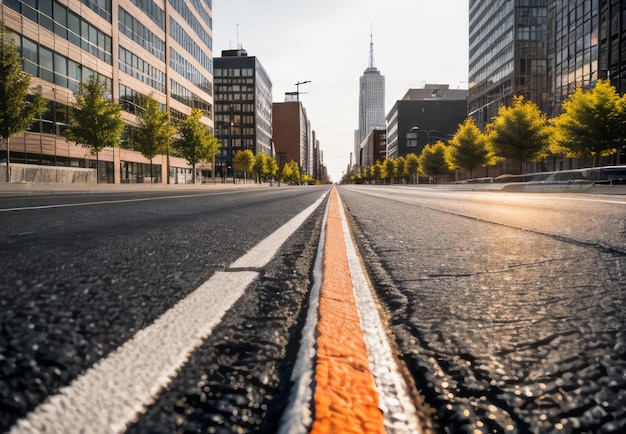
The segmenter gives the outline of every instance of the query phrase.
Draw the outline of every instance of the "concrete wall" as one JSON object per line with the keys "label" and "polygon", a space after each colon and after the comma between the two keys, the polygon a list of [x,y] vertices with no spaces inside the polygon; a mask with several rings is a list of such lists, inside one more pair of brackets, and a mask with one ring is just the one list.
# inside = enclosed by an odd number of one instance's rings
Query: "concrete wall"
{"label": "concrete wall", "polygon": [[[16,183],[51,183],[74,184],[80,183],[83,184],[96,184],[96,170],[92,169],[68,167],[49,166],[12,163],[10,167],[11,171],[11,182]],[[0,182],[6,182],[7,177],[6,174],[7,167],[5,161],[0,168]]]}

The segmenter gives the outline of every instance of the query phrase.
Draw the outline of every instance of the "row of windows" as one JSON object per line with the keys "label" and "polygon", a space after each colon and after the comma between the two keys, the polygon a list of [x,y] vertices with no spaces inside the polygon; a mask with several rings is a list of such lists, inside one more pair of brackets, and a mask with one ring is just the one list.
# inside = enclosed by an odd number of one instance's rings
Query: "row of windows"
{"label": "row of windows", "polygon": [[165,15],[163,10],[152,0],[131,0],[132,3],[137,7],[156,24],[159,28],[163,29],[165,25]]}
{"label": "row of windows", "polygon": [[[240,113],[232,116],[232,123],[237,126],[238,130],[240,125],[250,127],[254,127],[255,123],[254,113],[249,112],[247,113]],[[227,129],[231,122],[231,114],[222,114],[220,115],[216,115],[215,122],[216,126],[219,125],[223,129]]]}
{"label": "row of windows", "polygon": [[205,52],[173,18],[170,18],[170,36],[187,51],[193,58],[197,60],[204,69],[210,73],[212,73],[212,59]]}
{"label": "row of windows", "polygon": [[180,84],[173,80],[171,80],[171,94],[172,98],[180,102],[189,107],[194,108],[199,108],[203,112],[205,116],[212,118],[212,106],[209,102],[205,101],[197,95],[192,92]]}
{"label": "row of windows", "polygon": [[[112,22],[112,0],[81,0],[82,3],[88,6],[88,7],[110,23]],[[48,0],[41,0],[41,3],[44,3]]]}
{"label": "row of windows", "polygon": [[121,7],[119,7],[119,28],[120,32],[130,38],[156,57],[163,62],[165,61],[165,45],[164,41],[146,27],[132,15]]}
{"label": "row of windows", "polygon": [[57,1],[29,0],[20,1],[16,0],[7,0],[5,4],[44,28],[52,32],[109,64],[112,64],[112,38],[107,35]]}
{"label": "row of windows", "polygon": [[[169,1],[183,19],[200,38],[209,50],[212,50],[212,38],[206,31],[196,17],[196,16],[187,6],[184,0],[169,0]],[[208,24],[211,29],[212,27],[211,18],[199,2],[198,0],[191,0],[194,6],[200,15],[203,21]]]}
{"label": "row of windows", "polygon": [[165,92],[165,74],[155,67],[132,52],[120,46],[119,49],[119,69],[129,75],[137,79],[163,93]]}
{"label": "row of windows", "polygon": [[252,93],[254,92],[255,88],[253,84],[241,85],[232,85],[228,84],[230,85],[219,85],[218,87],[220,92],[229,93],[235,92]]}
{"label": "row of windows", "polygon": [[252,94],[247,92],[245,93],[224,93],[220,92],[215,95],[215,101],[225,102],[234,101],[250,101],[253,99]]}
{"label": "row of windows", "polygon": [[470,70],[477,70],[482,68],[491,61],[490,57],[495,53],[501,50],[503,46],[508,45],[513,39],[513,34],[514,16],[510,14],[501,20],[496,26],[490,25],[490,28],[475,39],[470,39]]}
{"label": "row of windows", "polygon": [[87,81],[92,75],[105,84],[106,88],[110,90],[112,83],[111,78],[101,75],[90,69],[51,50],[41,46],[28,38],[22,37],[20,41],[22,57],[24,58],[23,65],[23,70],[33,76],[69,89],[74,92],[78,92],[78,83]]}
{"label": "row of windows", "polygon": [[173,48],[170,48],[170,66],[180,75],[212,96],[213,90],[212,83],[197,69],[184,57]]}
{"label": "row of windows", "polygon": [[121,85],[120,83],[119,88],[120,93],[119,96],[119,102],[121,105],[123,110],[132,114],[139,116],[143,110],[143,102],[144,96],[140,93],[127,86]]}
{"label": "row of windows", "polygon": [[61,135],[63,131],[69,128],[69,114],[70,106],[53,101],[47,101],[47,105],[45,110],[41,117],[32,124],[28,131],[38,133]]}
{"label": "row of windows", "polygon": [[215,70],[215,77],[254,77],[254,72],[253,68],[220,68]]}

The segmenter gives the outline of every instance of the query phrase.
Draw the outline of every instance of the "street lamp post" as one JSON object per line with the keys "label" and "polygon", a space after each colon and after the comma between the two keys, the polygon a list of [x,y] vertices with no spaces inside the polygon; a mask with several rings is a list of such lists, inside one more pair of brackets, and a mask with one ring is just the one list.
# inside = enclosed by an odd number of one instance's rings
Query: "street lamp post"
{"label": "street lamp post", "polygon": [[299,81],[295,84],[297,89],[296,91],[297,101],[299,101],[299,94],[300,96],[299,87],[301,85],[306,84],[312,82],[309,80],[301,82]]}

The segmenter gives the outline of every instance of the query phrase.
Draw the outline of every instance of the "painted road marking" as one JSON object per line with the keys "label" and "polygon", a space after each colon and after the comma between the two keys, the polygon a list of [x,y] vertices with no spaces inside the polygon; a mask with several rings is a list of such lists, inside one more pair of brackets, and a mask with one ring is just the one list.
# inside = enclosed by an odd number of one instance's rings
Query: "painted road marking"
{"label": "painted road marking", "polygon": [[0,209],[0,212],[9,212],[37,210],[83,206],[102,205],[126,203],[163,200],[172,199],[189,198],[213,196],[244,192],[250,190],[238,190],[240,191],[217,192],[197,194],[189,194],[179,195],[163,196],[149,197],[130,199],[125,199],[101,201],[82,202],[74,203],[65,203],[49,205],[31,206],[8,208]]}
{"label": "painted road marking", "polygon": [[315,419],[311,428],[311,434],[335,432],[350,433],[381,433],[385,432],[383,412],[379,407],[379,397],[373,375],[369,368],[368,356],[363,336],[351,281],[337,192],[333,188],[329,204],[323,267],[323,276],[319,304],[319,313],[314,392]]}
{"label": "painted road marking", "polygon": [[[420,427],[416,409],[408,393],[408,388],[397,365],[360,259],[354,246],[338,193],[333,189],[327,208],[316,261],[309,309],[300,349],[292,377],[294,385],[289,405],[281,422],[280,434],[294,434],[340,432],[345,433],[420,433]],[[316,408],[310,409],[311,401]]]}
{"label": "painted road marking", "polygon": [[352,282],[356,297],[356,303],[370,361],[370,369],[374,376],[380,395],[380,405],[384,413],[384,421],[387,434],[396,433],[409,433],[414,434],[420,432],[420,425],[418,416],[407,386],[398,366],[385,329],[382,323],[379,310],[373,296],[371,284],[365,273],[361,259],[354,244],[343,206],[339,196],[339,206]]}
{"label": "painted road marking", "polygon": [[[237,259],[235,271],[218,272],[196,290],[108,356],[98,362],[83,375],[39,406],[12,427],[11,433],[99,433],[103,432],[116,433],[123,432],[128,424],[136,420],[167,386],[191,353],[219,322],[225,313],[243,294],[245,290],[258,276],[258,272],[236,268],[255,268],[263,266],[270,260],[270,256],[261,261],[255,253],[247,260]],[[293,234],[322,201],[325,195],[265,239],[252,250],[268,253],[275,252]]]}

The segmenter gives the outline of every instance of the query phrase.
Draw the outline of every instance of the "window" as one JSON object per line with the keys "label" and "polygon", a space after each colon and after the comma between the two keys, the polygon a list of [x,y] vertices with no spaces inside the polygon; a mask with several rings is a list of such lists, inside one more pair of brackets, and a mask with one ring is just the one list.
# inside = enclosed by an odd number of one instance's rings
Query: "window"
{"label": "window", "polygon": [[22,38],[22,55],[24,58],[24,71],[28,73],[33,76],[38,76],[38,56],[37,45],[26,38]]}
{"label": "window", "polygon": [[44,80],[50,82],[54,82],[53,71],[54,68],[53,63],[53,52],[43,47],[39,47],[39,53],[40,73],[40,77]]}
{"label": "window", "polygon": [[53,6],[52,2],[48,1],[40,1],[39,4],[39,13],[40,11],[39,20],[39,24],[48,30],[53,31],[53,27],[52,12]]}
{"label": "window", "polygon": [[54,33],[66,39],[68,38],[67,33],[67,10],[64,6],[59,3],[55,1],[54,4],[54,22],[55,20],[54,29]]}

